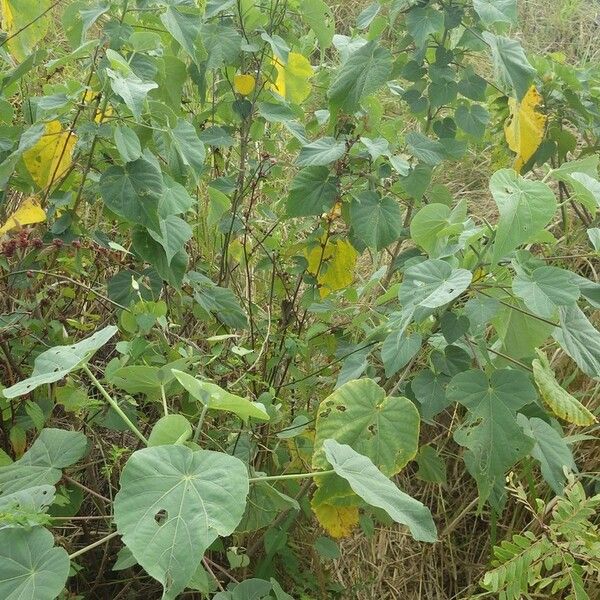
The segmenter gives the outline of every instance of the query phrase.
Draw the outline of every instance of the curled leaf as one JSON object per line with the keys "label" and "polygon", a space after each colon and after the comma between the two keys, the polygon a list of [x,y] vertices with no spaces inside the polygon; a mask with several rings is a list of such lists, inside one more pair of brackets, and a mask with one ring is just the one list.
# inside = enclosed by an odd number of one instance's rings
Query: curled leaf
{"label": "curled leaf", "polygon": [[517,172],[521,172],[522,168],[534,154],[542,142],[547,121],[547,116],[540,111],[542,97],[535,86],[531,86],[520,103],[515,98],[509,98],[509,105],[510,115],[504,127],[505,136],[510,149],[516,153],[514,168]]}

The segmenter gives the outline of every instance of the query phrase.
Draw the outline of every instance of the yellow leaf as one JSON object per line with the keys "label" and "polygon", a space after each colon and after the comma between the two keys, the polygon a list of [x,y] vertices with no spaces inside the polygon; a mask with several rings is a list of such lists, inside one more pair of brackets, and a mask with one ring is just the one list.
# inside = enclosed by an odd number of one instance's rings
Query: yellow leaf
{"label": "yellow leaf", "polygon": [[509,105],[510,115],[504,127],[505,136],[510,149],[516,153],[514,168],[519,173],[539,147],[543,139],[548,117],[539,110],[543,99],[535,87],[531,86],[520,103],[513,98],[509,98]]}
{"label": "yellow leaf", "polygon": [[4,234],[12,229],[23,226],[42,222],[46,221],[46,214],[35,197],[31,197],[26,199],[16,211],[10,216],[2,227],[0,227],[0,235]]}
{"label": "yellow leaf", "polygon": [[26,167],[35,183],[43,190],[57,181],[69,168],[72,162],[72,156],[77,137],[73,133],[63,130],[59,121],[55,120],[46,124],[45,132],[37,143],[23,154],[23,159]]}
{"label": "yellow leaf", "polygon": [[234,84],[233,84],[235,91],[241,95],[246,96],[252,93],[255,88],[256,79],[252,75],[248,74],[236,74],[234,77]]}
{"label": "yellow leaf", "polygon": [[[94,121],[97,123],[102,123],[106,121],[108,117],[112,116],[114,112],[112,106],[107,106],[105,110],[103,111],[97,108],[94,113]],[[84,102],[89,103],[93,101],[97,98],[97,93],[90,90],[87,90],[84,96]]]}
{"label": "yellow leaf", "polygon": [[354,277],[354,270],[358,254],[352,245],[347,240],[339,240],[335,241],[328,241],[325,247],[317,246],[306,253],[308,264],[308,272],[317,278],[321,297],[325,297],[333,291],[343,289],[352,284]]}
{"label": "yellow leaf", "polygon": [[275,83],[271,84],[271,88],[284,98],[293,103],[298,104],[304,101],[311,93],[312,87],[309,81],[313,74],[313,68],[308,60],[301,54],[294,52],[289,52],[287,64],[283,65],[277,58],[273,58],[272,62],[277,71],[277,77]]}
{"label": "yellow leaf", "polygon": [[41,40],[45,37],[49,26],[51,15],[45,12],[50,6],[52,0],[0,0],[2,27],[10,38],[6,43],[9,51],[18,61],[23,61],[35,50]]}
{"label": "yellow leaf", "polygon": [[354,527],[359,523],[359,514],[357,506],[335,506],[328,504],[316,504],[311,502],[312,509],[320,524],[331,537],[336,538],[341,538],[350,536]]}

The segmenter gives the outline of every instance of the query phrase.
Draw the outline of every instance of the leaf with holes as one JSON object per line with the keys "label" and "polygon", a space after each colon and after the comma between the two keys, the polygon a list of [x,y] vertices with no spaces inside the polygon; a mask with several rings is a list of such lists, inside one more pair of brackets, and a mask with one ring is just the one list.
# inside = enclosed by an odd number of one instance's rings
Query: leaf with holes
{"label": "leaf with holes", "polygon": [[54,539],[51,533],[43,528],[37,527],[31,530],[19,529],[5,529],[0,531],[0,597],[4,600],[53,600],[61,593],[68,577],[70,565],[69,556],[63,548],[54,547]]}
{"label": "leaf with holes", "polygon": [[464,459],[470,473],[477,481],[480,505],[489,499],[498,508],[506,471],[529,452],[533,446],[533,440],[526,435],[517,422],[516,411],[526,405],[536,401],[537,394],[528,376],[521,371],[510,369],[501,369],[492,372],[490,379],[482,370],[471,370],[457,374],[448,385],[446,393],[450,401],[459,403],[466,407],[468,412],[464,421],[454,433],[454,439],[460,445],[467,448]]}
{"label": "leaf with holes", "polygon": [[58,381],[72,371],[77,369],[90,360],[94,353],[108,342],[117,332],[117,326],[108,326],[86,339],[71,345],[53,347],[43,352],[35,359],[33,372],[30,377],[2,391],[5,398],[14,398],[29,393],[41,385]]}
{"label": "leaf with holes", "polygon": [[118,530],[127,546],[141,566],[164,586],[163,600],[172,600],[184,589],[194,574],[200,560],[207,549],[218,537],[230,535],[236,528],[244,513],[249,486],[246,467],[240,460],[227,454],[205,450],[193,451],[186,446],[168,445],[139,450],[130,457],[121,473],[120,488],[114,503],[114,515]]}

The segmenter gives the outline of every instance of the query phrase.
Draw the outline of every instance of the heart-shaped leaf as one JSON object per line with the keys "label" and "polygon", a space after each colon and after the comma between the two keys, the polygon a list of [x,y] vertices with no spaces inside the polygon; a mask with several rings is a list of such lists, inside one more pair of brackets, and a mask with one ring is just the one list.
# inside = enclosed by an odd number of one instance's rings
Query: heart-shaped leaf
{"label": "heart-shaped leaf", "polygon": [[163,600],[172,600],[184,589],[194,573],[205,551],[218,536],[226,536],[233,532],[244,514],[249,485],[246,467],[239,459],[223,453],[204,450],[194,451],[183,445],[169,445],[143,449],[134,453],[127,462],[121,475],[121,488],[114,501],[114,517],[120,534],[140,565],[164,586]]}

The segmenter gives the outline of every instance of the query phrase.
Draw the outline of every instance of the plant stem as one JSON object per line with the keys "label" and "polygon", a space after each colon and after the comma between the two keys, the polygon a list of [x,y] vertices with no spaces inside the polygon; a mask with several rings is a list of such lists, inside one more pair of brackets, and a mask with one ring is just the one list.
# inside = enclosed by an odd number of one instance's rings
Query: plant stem
{"label": "plant stem", "polygon": [[119,535],[117,531],[115,531],[102,538],[91,544],[69,555],[69,559],[72,560],[77,557],[105,543],[110,540]]}
{"label": "plant stem", "polygon": [[208,406],[209,405],[205,404],[202,409],[195,431],[193,440],[195,443],[199,443],[198,442],[203,424],[205,419],[206,414],[208,410]]}
{"label": "plant stem", "polygon": [[257,477],[249,478],[249,483],[254,483],[266,481],[271,481],[286,480],[308,478],[316,476],[325,475],[331,474],[335,472],[334,468],[329,470],[311,472],[307,473],[285,474],[281,475],[269,476]]}
{"label": "plant stem", "polygon": [[96,387],[114,410],[128,426],[133,433],[147,446],[149,442],[119,406],[93,374],[87,364],[83,364],[83,369]]}
{"label": "plant stem", "polygon": [[163,406],[164,414],[166,416],[168,416],[169,412],[168,411],[167,399],[166,398],[164,385],[161,384],[160,389],[161,387],[161,394]]}

